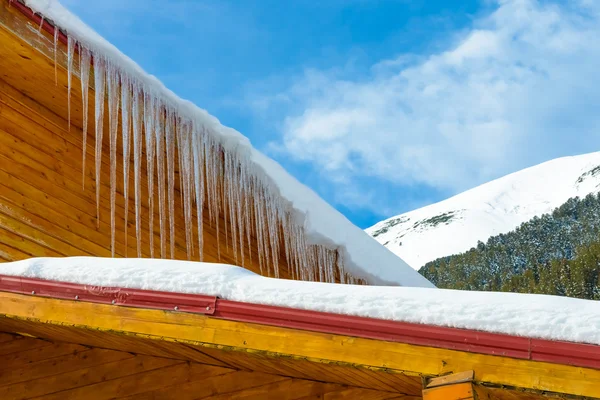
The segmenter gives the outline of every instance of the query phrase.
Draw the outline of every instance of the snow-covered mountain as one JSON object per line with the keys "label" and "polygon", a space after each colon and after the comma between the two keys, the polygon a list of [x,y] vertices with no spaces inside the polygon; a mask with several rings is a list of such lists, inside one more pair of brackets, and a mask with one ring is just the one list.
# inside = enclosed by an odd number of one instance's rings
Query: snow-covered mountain
{"label": "snow-covered mountain", "polygon": [[484,242],[491,236],[510,231],[531,218],[550,212],[570,198],[577,196],[581,197],[600,190],[600,152],[576,156],[559,158],[516,172],[474,188],[443,201],[382,221],[366,230],[373,237],[416,269],[437,258],[463,252],[475,246],[479,240]]}

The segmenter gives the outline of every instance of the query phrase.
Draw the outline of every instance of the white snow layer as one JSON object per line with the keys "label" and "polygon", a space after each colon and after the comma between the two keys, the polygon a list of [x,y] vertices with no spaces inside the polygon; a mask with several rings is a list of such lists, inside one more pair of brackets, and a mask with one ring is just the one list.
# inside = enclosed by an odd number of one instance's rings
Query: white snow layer
{"label": "white snow layer", "polygon": [[416,269],[437,258],[460,253],[475,247],[478,240],[485,242],[489,237],[510,231],[536,216],[551,212],[572,197],[582,197],[600,191],[600,151],[576,156],[558,158],[508,175],[464,192],[446,200],[403,214],[382,221],[365,230],[380,242]]}
{"label": "white snow layer", "polygon": [[[141,124],[146,125],[146,146],[156,146],[157,154],[163,154],[162,150],[166,143],[168,153],[176,135],[178,145],[183,145],[188,153],[180,162],[184,170],[183,178],[186,214],[186,232],[190,232],[192,199],[208,198],[209,207],[217,207],[219,194],[211,193],[210,185],[216,186],[214,180],[216,175],[233,179],[228,187],[242,187],[243,193],[264,198],[268,210],[258,210],[264,218],[264,227],[269,233],[259,244],[268,252],[268,248],[277,248],[277,229],[273,228],[274,221],[280,221],[287,233],[286,252],[300,275],[308,273],[308,279],[332,280],[332,262],[337,262],[340,269],[371,284],[393,284],[405,286],[432,287],[431,283],[411,269],[406,263],[371,238],[313,192],[290,175],[278,164],[253,148],[248,139],[235,130],[221,125],[217,119],[188,101],[182,100],[154,77],[147,74],[133,61],[105,40],[55,0],[24,0],[26,5],[67,32],[69,39],[69,75],[80,73],[83,83],[83,97],[87,98],[88,61],[93,57],[95,70],[96,97],[103,96],[106,85],[109,104],[108,110],[96,107],[96,142],[102,142],[102,122],[105,111],[109,114],[111,151],[111,196],[114,201],[116,150],[119,101],[132,107],[122,115],[124,126],[132,126],[135,165],[134,172],[137,189],[140,165]],[[250,239],[251,227],[242,223],[248,212],[240,204],[240,194],[229,192],[220,199],[228,203],[233,238],[239,236],[242,263],[244,234]],[[161,256],[166,257],[167,230],[173,235],[173,225],[167,229],[164,188],[159,186],[160,196],[159,200],[161,239]],[[226,165],[217,171],[209,171],[211,155],[218,147],[226,152]],[[76,44],[84,68],[79,71],[71,71]],[[277,252],[273,251],[272,257],[267,254],[262,262],[267,266],[272,262],[277,277]],[[172,174],[173,160],[167,153],[168,190],[172,190]],[[157,157],[156,165],[160,183],[165,175],[165,161]],[[310,247],[316,243],[338,253],[337,258]],[[206,160],[206,181],[196,175],[204,168],[196,166]],[[317,265],[320,271],[302,271],[307,265]],[[148,163],[149,171],[154,168],[153,156],[149,154]],[[136,220],[140,220],[136,189]],[[96,145],[96,159],[101,155],[102,147]],[[161,120],[162,110],[166,111],[167,118]],[[191,236],[187,236],[188,252],[190,248]],[[128,138],[129,132],[123,130],[122,137]],[[112,225],[114,234],[114,207],[113,203]],[[234,250],[237,258],[236,240],[233,240]],[[214,208],[212,218],[220,211]],[[96,163],[97,180],[100,166]],[[295,226],[303,227],[302,234]],[[111,241],[114,254],[114,236]],[[176,127],[177,133],[170,131]],[[135,223],[139,232],[139,222]],[[198,246],[202,247],[202,237]],[[138,240],[138,258],[140,253]]]}
{"label": "white snow layer", "polygon": [[9,263],[0,264],[0,274],[37,278],[100,286],[132,288],[209,295],[229,300],[359,316],[398,321],[475,330],[529,337],[600,345],[600,302],[554,296],[508,293],[463,291],[428,288],[345,285],[266,278],[239,267],[205,263],[201,267],[195,262],[147,259],[114,259],[74,257],[70,258],[37,258]]}

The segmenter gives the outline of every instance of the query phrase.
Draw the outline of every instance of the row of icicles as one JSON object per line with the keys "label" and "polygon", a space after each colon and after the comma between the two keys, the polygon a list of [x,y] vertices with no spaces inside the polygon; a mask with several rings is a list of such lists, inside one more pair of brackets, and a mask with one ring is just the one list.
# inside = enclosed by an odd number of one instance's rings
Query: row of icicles
{"label": "row of icicles", "polygon": [[[99,222],[100,186],[104,115],[108,112],[110,152],[111,254],[115,256],[115,204],[117,184],[117,147],[119,138],[122,142],[125,237],[127,242],[127,226],[129,215],[129,180],[131,153],[133,153],[134,211],[138,258],[142,256],[141,228],[143,146],[145,146],[148,191],[149,231],[154,232],[155,172],[158,184],[158,221],[160,233],[160,258],[175,258],[175,168],[178,163],[184,219],[187,256],[191,260],[196,241],[201,262],[203,251],[203,214],[206,208],[211,225],[216,226],[218,239],[220,228],[229,236],[236,263],[245,264],[244,244],[251,248],[252,238],[256,242],[260,274],[279,277],[279,256],[282,243],[292,279],[335,282],[337,276],[342,283],[357,283],[361,282],[344,271],[343,259],[338,251],[307,243],[303,227],[293,221],[291,211],[281,198],[260,175],[243,152],[226,150],[220,143],[217,135],[204,125],[199,118],[181,116],[175,107],[167,103],[150,87],[146,87],[135,78],[120,70],[114,62],[68,36],[67,51],[68,77],[68,118],[70,127],[72,79],[75,53],[79,55],[83,110],[83,166],[85,171],[87,139],[90,67],[93,63],[95,98],[95,168],[97,215]],[[56,62],[59,29],[55,29],[54,42],[55,68]],[[150,256],[154,257],[154,234],[149,234]],[[225,222],[219,227],[219,215],[223,215]],[[194,237],[193,223],[197,224],[197,238]],[[219,260],[221,251],[217,239],[217,248]],[[195,207],[196,221],[192,221]],[[108,110],[104,110],[106,98]]]}

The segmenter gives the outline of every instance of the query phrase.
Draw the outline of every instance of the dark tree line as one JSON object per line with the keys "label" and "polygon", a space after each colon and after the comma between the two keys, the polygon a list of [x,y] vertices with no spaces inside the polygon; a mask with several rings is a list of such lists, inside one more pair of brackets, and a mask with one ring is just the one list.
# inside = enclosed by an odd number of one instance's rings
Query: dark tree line
{"label": "dark tree line", "polygon": [[513,231],[488,238],[487,243],[479,242],[476,247],[464,253],[441,258],[428,263],[418,271],[438,287],[468,290],[501,291],[550,294],[591,299],[600,299],[600,193],[587,195],[584,199],[572,198],[552,212],[526,222]]}

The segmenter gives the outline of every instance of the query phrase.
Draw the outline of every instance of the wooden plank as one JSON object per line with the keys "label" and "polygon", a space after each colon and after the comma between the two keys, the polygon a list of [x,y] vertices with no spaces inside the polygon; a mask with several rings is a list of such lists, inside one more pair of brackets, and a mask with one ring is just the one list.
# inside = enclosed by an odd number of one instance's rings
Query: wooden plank
{"label": "wooden plank", "polygon": [[433,376],[455,371],[473,370],[479,382],[592,397],[600,397],[600,387],[594,383],[600,381],[600,370],[457,351],[312,332],[221,320],[200,315],[121,307],[99,304],[72,302],[6,293],[0,293],[0,313],[22,318],[30,318],[58,324],[68,324],[107,332],[112,331],[138,335],[150,339],[184,342],[194,346],[219,348],[260,353],[273,357],[299,358],[317,362],[337,362],[417,375]]}
{"label": "wooden plank", "polygon": [[[34,397],[42,399],[85,399],[110,398],[109,393],[120,392],[119,383],[128,381],[128,376],[148,376],[146,380],[133,380],[141,385],[152,385],[153,380],[155,385],[160,379],[160,373],[154,371],[164,371],[164,367],[188,367],[180,361],[144,356],[136,356],[131,358],[66,372],[12,385],[0,387],[0,399],[25,399]],[[151,371],[156,373],[149,376],[142,372]],[[144,388],[153,386],[140,386]],[[103,392],[107,397],[102,397]]]}
{"label": "wooden plank", "polygon": [[[31,362],[24,365],[19,365],[14,368],[6,369],[0,372],[0,387],[22,383],[23,386],[27,386],[27,382],[42,380],[49,377],[113,362],[118,361],[123,361],[134,357],[133,354],[123,352],[101,349],[90,349],[83,351],[78,351],[35,362]],[[57,344],[66,348],[71,346],[67,344]]]}
{"label": "wooden plank", "polygon": [[[20,254],[24,254],[28,257],[61,257],[65,255],[38,243],[37,242],[28,240],[28,239],[0,226],[0,237],[6,251],[11,253],[7,255],[16,257]],[[16,249],[14,253],[10,252],[12,249]]]}
{"label": "wooden plank", "polygon": [[[93,207],[87,209],[91,216],[95,216],[95,174],[93,170],[86,175],[86,183],[90,190],[82,190],[80,167],[81,148],[75,147],[65,140],[61,132],[52,132],[35,123],[34,115],[21,115],[18,111],[9,109],[0,109],[0,127],[3,133],[2,141],[5,155],[23,163],[45,177],[67,189],[74,194],[89,202]],[[106,164],[101,171],[101,208],[110,211],[109,199],[109,165],[107,159]],[[116,199],[117,213],[122,216],[124,209],[124,201],[120,184]],[[143,204],[144,217],[143,221],[147,223],[148,206],[146,200]],[[129,193],[131,205],[134,199],[133,194]],[[118,168],[117,173],[122,176],[122,168]],[[142,185],[143,192],[147,193],[147,187]],[[158,210],[154,210],[154,215],[158,218]],[[131,187],[134,180],[129,180]]]}
{"label": "wooden plank", "polygon": [[567,396],[554,393],[537,393],[529,391],[510,388],[502,388],[486,387],[475,385],[474,388],[475,392],[480,400],[559,400],[557,399],[570,400],[579,399],[580,397]]}
{"label": "wooden plank", "polygon": [[317,363],[306,360],[283,357],[275,357],[269,354],[228,351],[203,347],[202,351],[234,367],[252,371],[289,376],[297,378],[336,383],[373,389],[415,394],[420,395],[422,389],[420,377],[410,377],[396,373],[375,371],[357,366],[339,365],[332,363]]}
{"label": "wooden plank", "polygon": [[321,398],[326,393],[338,389],[339,385],[291,378],[252,388],[246,388],[240,391],[224,393],[223,394],[210,397],[214,400],[221,399],[229,399],[233,400],[242,399],[246,400],[270,398],[282,400],[295,400],[308,397],[313,398]]}
{"label": "wooden plank", "polygon": [[51,346],[51,342],[30,338],[23,337],[16,340],[9,341],[0,343],[0,356],[4,357],[13,354],[40,348],[48,346]]}
{"label": "wooden plank", "polygon": [[[222,361],[207,354],[199,348],[190,346],[185,343],[173,343],[169,342],[161,345],[161,347],[170,349],[171,353],[186,360],[197,362],[209,365],[213,365],[231,368],[233,367]],[[156,341],[153,341],[151,345],[156,346]]]}
{"label": "wooden plank", "polygon": [[323,397],[324,400],[352,400],[356,399],[365,400],[390,400],[394,399],[413,400],[421,400],[421,397],[399,395],[396,393],[392,393],[359,388],[349,388],[347,389],[343,389],[339,391],[327,392]]}
{"label": "wooden plank", "polygon": [[426,388],[431,388],[445,385],[461,383],[466,382],[472,382],[474,379],[474,371],[470,370],[438,377],[434,377],[429,379],[426,385]]}
{"label": "wooden plank", "polygon": [[30,255],[22,251],[10,246],[5,243],[0,243],[0,258],[8,262],[21,260],[30,256]]}
{"label": "wooden plank", "polygon": [[37,229],[32,229],[31,225],[9,216],[0,211],[0,226],[6,230],[26,239],[27,243],[32,242],[40,246],[53,250],[62,255],[75,255],[88,256],[93,254],[83,251],[65,241],[60,240]]}
{"label": "wooden plank", "polygon": [[[43,189],[36,188],[31,182],[24,182],[0,168],[0,179],[3,199],[9,198],[9,201],[3,201],[5,207],[9,207],[16,211],[22,210],[23,208],[13,206],[16,198],[23,197],[28,198],[27,203],[35,204],[34,208],[26,208],[27,212],[21,214],[22,218],[28,219],[33,222],[33,219],[26,217],[30,210],[35,215],[46,220],[51,223],[55,222],[57,218],[62,217],[63,221],[56,226],[60,229],[63,226],[74,228],[79,237],[85,237],[88,232],[89,238],[94,240],[98,244],[103,245],[110,240],[110,228],[105,222],[101,222],[99,227],[96,227],[95,218],[81,212],[72,206],[68,199],[62,198],[59,196],[52,197]],[[61,230],[54,229],[49,231],[53,235],[61,237]],[[101,256],[103,253],[97,250],[91,250],[95,251],[95,255]],[[132,236],[130,240],[135,247],[135,242]],[[117,240],[123,237],[117,232]],[[129,245],[129,251],[133,251],[133,246]],[[60,189],[54,188],[55,193]],[[46,214],[43,212],[50,211]]]}
{"label": "wooden plank", "polygon": [[[2,178],[0,182],[7,188],[42,204],[42,208],[32,209],[47,218],[41,211],[47,209],[61,212],[62,217],[69,221],[73,221],[73,217],[77,217],[76,222],[83,223],[88,231],[96,230],[95,203],[90,200],[85,200],[78,194],[63,189],[63,185],[53,183],[49,178],[53,176],[52,171],[36,171],[31,168],[36,165],[34,161],[29,161],[27,165],[16,162],[3,154],[7,148],[0,150],[0,170],[2,170]],[[107,224],[109,209],[103,207],[102,224],[103,236],[110,240],[110,226]],[[119,240],[123,237],[122,219],[118,219],[122,213],[118,213],[117,218],[119,222],[116,232]],[[135,246],[135,237],[130,233],[129,239]],[[0,137],[7,137],[0,127]],[[5,196],[9,196],[9,190],[3,190]],[[78,231],[80,237],[85,237],[82,233]],[[72,243],[71,238],[67,236]]]}
{"label": "wooden plank", "polygon": [[439,386],[432,388],[423,390],[423,400],[475,400],[475,396],[472,383],[470,381],[456,384]]}
{"label": "wooden plank", "polygon": [[241,391],[275,382],[289,380],[289,378],[266,374],[241,371],[222,373],[205,376],[187,383],[176,385],[169,385],[153,391],[139,393],[133,396],[123,397],[123,399],[132,400],[153,399],[162,400],[160,399],[187,400],[209,398],[220,395],[228,396],[235,392]]}
{"label": "wooden plank", "polygon": [[18,340],[22,338],[23,337],[10,333],[0,332],[0,345],[3,343],[15,340]]}
{"label": "wooden plank", "polygon": [[[110,399],[132,395],[160,388],[164,386],[188,382],[197,374],[203,373],[206,367],[199,364],[190,364],[171,360],[149,357],[147,362],[153,366],[142,366],[140,371],[131,372],[124,374],[119,372],[123,367],[114,366],[107,372],[117,375],[101,381],[96,378],[95,383],[83,385],[79,382],[73,382],[70,389],[40,397],[40,400],[57,400],[80,399],[93,400]],[[98,367],[89,372],[95,375]]]}
{"label": "wooden plank", "polygon": [[66,355],[74,355],[89,350],[89,348],[81,345],[68,343],[51,343],[50,345],[23,351],[3,356],[0,365],[0,383],[1,385],[4,378],[3,371],[9,370],[13,370],[27,366],[37,362],[54,358]]}
{"label": "wooden plank", "polygon": [[[77,221],[66,217],[56,210],[42,207],[35,208],[37,203],[33,200],[22,195],[13,189],[9,190],[6,186],[0,184],[0,206],[7,215],[16,218],[20,218],[32,228],[39,230],[58,239],[63,239],[81,250],[99,257],[110,257],[110,237],[109,237],[89,228]],[[134,250],[130,246],[130,251]]]}

